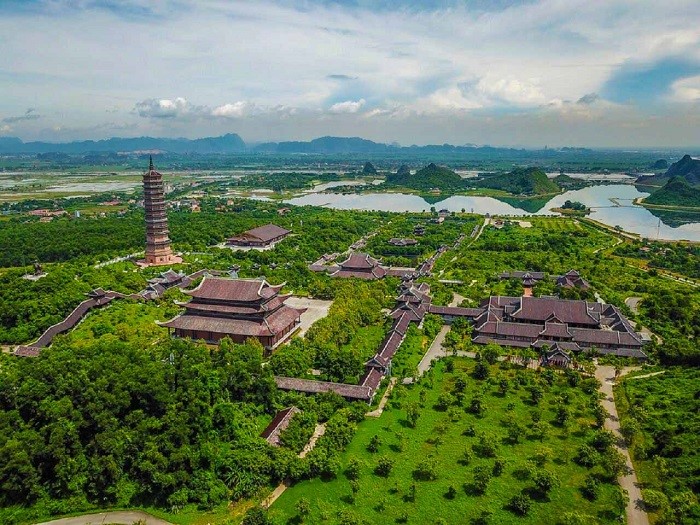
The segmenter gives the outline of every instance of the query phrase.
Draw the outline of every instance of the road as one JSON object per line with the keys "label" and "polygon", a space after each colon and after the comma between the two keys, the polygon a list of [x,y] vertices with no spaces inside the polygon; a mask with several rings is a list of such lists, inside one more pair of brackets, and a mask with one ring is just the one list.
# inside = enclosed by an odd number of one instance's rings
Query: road
{"label": "road", "polygon": [[36,525],[109,525],[113,524],[126,525],[132,525],[139,522],[149,525],[174,525],[169,522],[160,519],[141,511],[116,511],[85,515],[61,519],[40,523]]}
{"label": "road", "polygon": [[648,517],[643,507],[641,491],[627,447],[623,445],[619,419],[614,400],[613,389],[615,374],[615,369],[611,366],[596,366],[595,375],[601,385],[598,391],[603,394],[602,404],[609,414],[605,422],[605,428],[613,432],[618,441],[617,448],[624,456],[628,469],[628,473],[622,475],[618,480],[622,488],[627,491],[629,498],[626,509],[627,525],[649,525]]}

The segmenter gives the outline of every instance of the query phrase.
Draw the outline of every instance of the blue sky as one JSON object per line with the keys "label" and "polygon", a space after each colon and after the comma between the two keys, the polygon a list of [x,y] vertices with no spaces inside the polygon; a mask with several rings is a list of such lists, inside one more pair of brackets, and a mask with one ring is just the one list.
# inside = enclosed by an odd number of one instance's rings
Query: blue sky
{"label": "blue sky", "polygon": [[452,1],[448,0],[264,0],[241,2],[218,0],[0,0],[0,135],[55,141],[141,135],[201,137],[236,131],[247,141],[304,140],[327,134],[360,137],[405,144],[462,143],[527,146],[568,145],[617,147],[698,146],[700,142],[700,5],[696,0],[628,1],[541,0],[510,2],[503,0]]}

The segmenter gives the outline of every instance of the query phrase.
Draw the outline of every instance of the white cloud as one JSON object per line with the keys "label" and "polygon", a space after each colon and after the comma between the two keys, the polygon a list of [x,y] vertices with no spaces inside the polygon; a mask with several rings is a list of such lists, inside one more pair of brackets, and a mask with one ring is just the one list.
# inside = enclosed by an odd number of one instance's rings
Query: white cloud
{"label": "white cloud", "polygon": [[243,101],[238,101],[234,103],[229,103],[216,107],[211,111],[211,115],[215,117],[236,118],[242,118],[254,114],[256,111],[256,107],[254,103]]}
{"label": "white cloud", "polygon": [[365,99],[360,99],[356,101],[348,100],[343,102],[339,102],[332,105],[329,109],[330,113],[338,114],[347,113],[351,114],[358,113],[365,104],[366,103]]}
{"label": "white cloud", "polygon": [[700,101],[700,75],[679,80],[672,85],[672,90],[671,99],[680,102],[696,102]]}
{"label": "white cloud", "polygon": [[173,99],[147,99],[136,103],[135,109],[141,117],[152,118],[170,118],[181,117],[189,113],[192,113],[195,109],[185,98],[180,97]]}
{"label": "white cloud", "polygon": [[[128,0],[127,14],[97,7],[97,1],[46,0],[54,7],[47,14],[41,10],[4,11],[0,21],[3,51],[0,55],[0,115],[21,115],[26,107],[35,106],[42,119],[16,122],[15,131],[29,140],[55,125],[74,129],[95,127],[104,119],[136,124],[132,134],[203,136],[234,129],[248,140],[290,139],[348,132],[391,141],[405,130],[399,125],[421,115],[431,118],[415,124],[422,141],[485,142],[478,138],[444,137],[442,119],[466,119],[471,111],[490,119],[501,108],[541,111],[540,106],[558,101],[572,116],[585,110],[568,103],[600,90],[613,71],[623,63],[653,61],[670,54],[700,61],[700,3],[694,0],[660,2],[535,0],[488,12],[470,10],[468,2],[438,10],[372,10],[368,2],[355,7],[333,2],[301,2],[262,0],[255,2]],[[673,101],[690,103],[697,98],[697,84],[680,82],[674,88]],[[613,145],[620,135],[613,121],[608,121],[597,139],[607,137]],[[659,130],[659,136],[684,138],[670,123],[668,130]],[[511,143],[516,134],[503,127],[499,143]],[[143,17],[132,14],[155,7],[158,16]]]}

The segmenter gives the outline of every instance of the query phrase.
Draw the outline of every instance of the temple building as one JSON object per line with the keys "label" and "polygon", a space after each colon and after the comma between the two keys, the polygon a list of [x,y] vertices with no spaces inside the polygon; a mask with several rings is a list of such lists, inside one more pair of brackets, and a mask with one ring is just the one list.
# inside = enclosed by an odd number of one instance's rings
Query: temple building
{"label": "temple building", "polygon": [[290,231],[273,224],[267,224],[244,232],[227,240],[226,245],[230,247],[238,247],[262,249],[271,247],[289,235]]}
{"label": "temple building", "polygon": [[232,279],[205,277],[195,289],[183,292],[193,298],[188,303],[178,303],[185,307],[185,312],[169,321],[157,324],[171,329],[176,337],[191,338],[214,344],[227,337],[236,343],[242,343],[251,338],[257,338],[267,351],[271,351],[296,330],[300,323],[300,316],[306,310],[289,307],[284,302],[290,295],[280,295],[279,291],[283,285],[273,286],[263,280],[243,279]]}
{"label": "temple building", "polygon": [[572,269],[565,274],[556,278],[556,284],[561,287],[568,288],[577,288],[585,290],[591,287],[586,280],[582,278],[578,271]]}
{"label": "temple building", "polygon": [[515,347],[550,348],[554,345],[567,352],[595,349],[598,353],[645,359],[646,355],[642,350],[642,340],[618,308],[612,305],[582,300],[569,300],[552,297],[519,297],[493,296],[483,302],[479,314],[474,319],[473,342],[484,344],[492,342],[505,346]]}
{"label": "temple building", "polygon": [[368,254],[356,252],[351,254],[348,258],[341,262],[338,267],[331,272],[331,277],[341,277],[345,278],[352,277],[371,280],[383,278],[387,274],[387,270],[381,266],[379,261]]}
{"label": "temple building", "polygon": [[182,262],[181,258],[172,253],[165,204],[164,189],[162,175],[154,169],[153,161],[151,157],[148,170],[143,177],[143,184],[146,230],[146,242],[145,259],[139,263],[145,266],[152,266],[169,265]]}

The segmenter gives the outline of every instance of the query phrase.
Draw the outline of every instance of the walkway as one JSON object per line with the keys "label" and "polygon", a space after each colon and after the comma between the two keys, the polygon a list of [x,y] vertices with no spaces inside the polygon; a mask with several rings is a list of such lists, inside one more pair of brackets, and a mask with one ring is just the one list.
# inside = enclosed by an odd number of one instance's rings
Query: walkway
{"label": "walkway", "polygon": [[426,371],[430,369],[433,360],[435,360],[445,356],[445,352],[443,349],[443,345],[446,335],[451,328],[449,325],[444,325],[433,341],[416,368],[418,377],[422,376]]}
{"label": "walkway", "polygon": [[142,511],[114,511],[59,519],[37,524],[38,525],[105,525],[109,524],[132,525],[138,522],[146,523],[144,525],[174,525],[169,522],[162,520]]}
{"label": "walkway", "polygon": [[[261,507],[268,509],[291,485],[291,481],[285,480],[276,487],[270,495],[261,502]],[[315,446],[317,441],[325,432],[326,423],[317,425],[309,441],[299,454],[299,458],[304,458]],[[153,524],[157,525],[161,524]]]}
{"label": "walkway", "polygon": [[[595,376],[601,384],[599,390],[603,395],[602,404],[609,414],[605,422],[605,428],[613,432],[618,441],[617,447],[624,457],[629,471],[618,478],[620,486],[627,491],[629,498],[626,509],[627,525],[649,525],[648,517],[643,507],[641,490],[627,448],[624,444],[620,430],[620,423],[614,400],[613,389],[615,374],[615,369],[611,366],[596,366]],[[624,369],[623,374],[631,370],[632,369]]]}
{"label": "walkway", "polygon": [[397,381],[397,377],[392,377],[386,390],[378,406],[375,410],[368,412],[365,415],[368,417],[380,417],[387,403],[392,390],[395,385]]}

